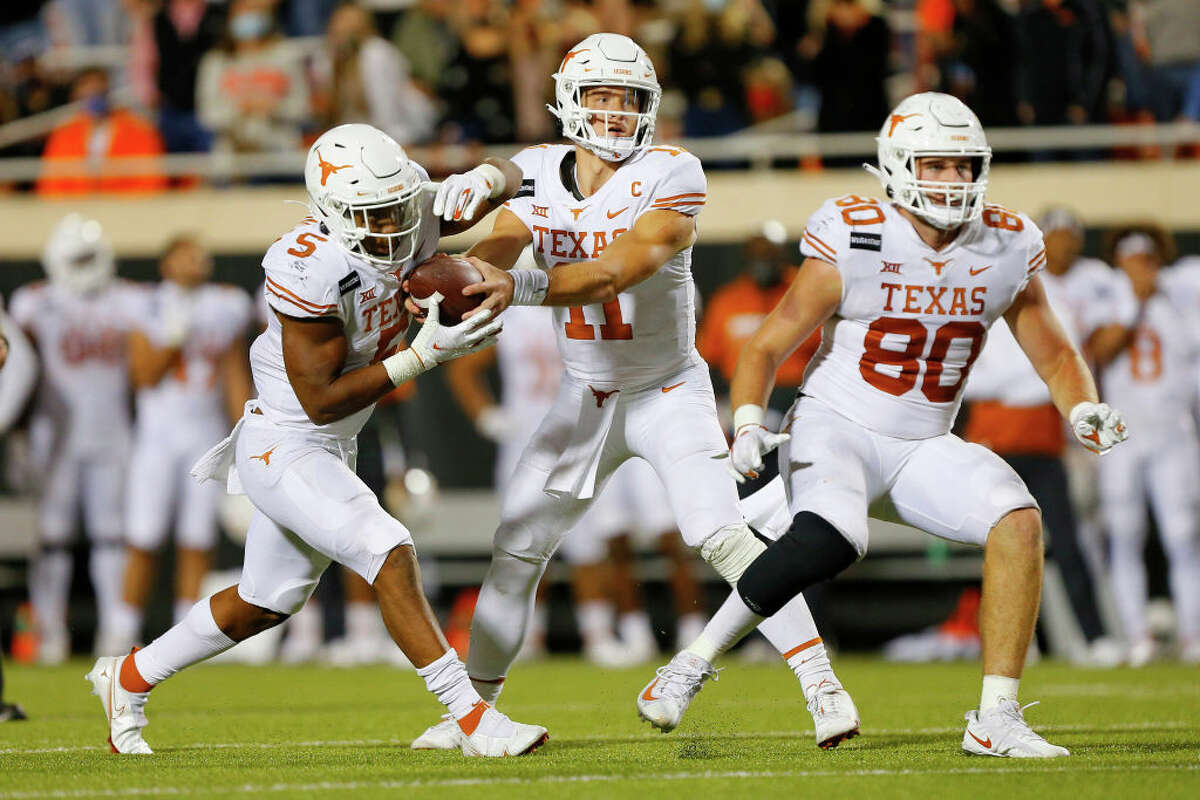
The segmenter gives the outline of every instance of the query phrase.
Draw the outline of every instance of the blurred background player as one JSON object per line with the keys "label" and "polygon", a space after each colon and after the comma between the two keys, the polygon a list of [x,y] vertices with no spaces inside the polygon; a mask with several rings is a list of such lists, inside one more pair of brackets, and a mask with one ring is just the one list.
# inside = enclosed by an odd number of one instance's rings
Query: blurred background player
{"label": "blurred background player", "polygon": [[31,565],[29,586],[40,642],[38,660],[50,664],[62,662],[70,653],[67,607],[73,567],[70,547],[80,516],[90,540],[89,571],[95,595],[98,620],[97,649],[106,649],[113,636],[123,567],[124,485],[130,439],[129,383],[126,337],[136,312],[136,294],[129,284],[114,279],[116,260],[99,222],[70,214],[55,227],[44,248],[43,263],[49,281],[23,286],[12,296],[11,317],[28,333],[40,356],[41,374],[30,427],[31,449],[36,468],[42,477],[38,516],[40,548]]}
{"label": "blurred background player", "polygon": [[246,346],[252,307],[249,297],[240,288],[209,283],[213,263],[201,244],[189,234],[173,238],[160,257],[161,282],[141,293],[141,306],[129,336],[129,367],[136,398],[136,426],[127,493],[127,556],[120,609],[116,619],[117,653],[141,641],[143,616],[155,579],[158,553],[174,520],[176,547],[174,591],[174,622],[178,622],[197,600],[218,539],[217,506],[221,496],[220,486],[197,483],[187,475],[191,466],[239,417],[252,392]]}
{"label": "blurred background player", "polygon": [[1109,247],[1113,264],[1119,271],[1108,306],[1109,320],[1117,325],[1093,340],[1092,349],[1106,396],[1120,404],[1139,433],[1133,445],[1101,461],[1099,470],[1101,512],[1108,532],[1113,589],[1129,648],[1128,659],[1131,666],[1144,666],[1159,654],[1147,624],[1147,573],[1143,553],[1147,531],[1147,509],[1151,509],[1167,559],[1169,584],[1177,615],[1179,654],[1183,660],[1200,664],[1200,481],[1200,458],[1195,419],[1198,360],[1200,356],[1200,319],[1159,271],[1174,258],[1173,245],[1166,231],[1155,225],[1133,225],[1114,230]]}
{"label": "blurred background player", "polygon": [[[36,379],[36,361],[27,340],[0,306],[0,434],[6,432],[27,400]],[[27,715],[19,704],[4,702],[4,686],[2,657],[0,657],[0,722],[25,720]]]}

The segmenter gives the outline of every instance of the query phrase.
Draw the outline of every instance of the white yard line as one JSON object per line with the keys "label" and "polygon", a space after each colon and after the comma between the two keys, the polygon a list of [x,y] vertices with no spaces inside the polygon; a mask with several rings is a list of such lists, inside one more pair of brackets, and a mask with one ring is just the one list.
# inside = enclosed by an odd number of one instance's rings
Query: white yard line
{"label": "white yard line", "polygon": [[[764,731],[736,731],[717,733],[680,733],[666,740],[659,732],[631,732],[626,735],[588,735],[565,737],[553,741],[625,742],[648,740],[668,742],[679,741],[768,738],[773,739],[807,739],[813,735],[810,729]],[[315,747],[372,747],[385,746],[408,747],[412,740],[400,739],[354,739],[275,742],[235,742],[213,743],[203,742],[164,746],[167,751],[217,749],[269,749]],[[1091,731],[1108,732],[1193,729],[1194,723],[1178,721],[1155,722],[1123,723],[1101,725],[1083,724],[1052,724],[1035,726],[1041,731],[1066,733]],[[896,736],[939,735],[962,732],[963,726],[877,729],[868,727],[864,729],[864,736]],[[103,742],[93,745],[71,746],[55,746],[36,748],[0,748],[0,756],[98,751],[107,751],[107,745]]]}
{"label": "white yard line", "polygon": [[567,775],[520,778],[512,777],[359,781],[335,782],[243,784],[225,787],[163,786],[139,788],[24,791],[0,793],[0,800],[46,800],[66,798],[188,795],[205,791],[225,793],[238,793],[348,791],[390,789],[439,788],[515,785],[638,782],[738,779],[793,779],[798,778],[889,777],[936,775],[1074,774],[1112,772],[1197,771],[1196,765],[1133,765],[1039,766],[1030,764],[1020,766],[972,767],[941,769],[799,770],[789,771],[706,771],[666,773]]}

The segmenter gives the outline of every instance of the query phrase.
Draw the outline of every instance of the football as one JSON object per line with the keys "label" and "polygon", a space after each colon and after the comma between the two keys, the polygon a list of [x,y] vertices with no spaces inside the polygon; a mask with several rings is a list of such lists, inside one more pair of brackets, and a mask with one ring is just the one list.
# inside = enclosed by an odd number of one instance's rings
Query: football
{"label": "football", "polygon": [[461,322],[463,314],[479,305],[486,295],[482,294],[465,296],[461,292],[464,287],[482,281],[482,274],[469,261],[442,253],[437,253],[414,268],[408,277],[409,292],[414,299],[421,301],[438,292],[443,298],[439,305],[439,319],[442,324],[452,326]]}

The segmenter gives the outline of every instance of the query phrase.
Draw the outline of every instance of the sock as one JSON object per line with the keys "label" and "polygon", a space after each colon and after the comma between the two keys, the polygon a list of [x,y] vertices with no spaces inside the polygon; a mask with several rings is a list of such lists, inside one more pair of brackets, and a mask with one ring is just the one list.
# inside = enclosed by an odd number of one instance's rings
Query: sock
{"label": "sock", "polygon": [[345,613],[346,636],[348,640],[359,641],[373,641],[379,637],[379,629],[383,625],[381,615],[375,603],[359,602],[345,604]]}
{"label": "sock", "polygon": [[45,549],[34,558],[30,572],[30,598],[41,637],[66,635],[66,611],[72,572],[71,554],[63,548]]}
{"label": "sock", "polygon": [[194,604],[182,621],[157,638],[149,645],[134,654],[135,668],[148,684],[155,685],[190,665],[214,656],[232,647],[236,643],[222,632],[214,619],[209,598],[205,598]]}
{"label": "sock", "polygon": [[183,621],[196,603],[196,599],[176,599],[173,605],[173,623],[178,624]]}
{"label": "sock", "polygon": [[[577,605],[575,610],[581,637],[585,644],[594,641],[599,641],[612,638],[615,614],[613,604],[606,601],[587,601]],[[537,614],[535,607],[535,622]]]}
{"label": "sock", "polygon": [[981,699],[978,712],[983,713],[999,705],[1002,701],[1009,700],[1016,702],[1018,697],[1019,678],[1014,678],[997,675],[983,675]]}
{"label": "sock", "polygon": [[468,676],[464,665],[459,659],[456,651],[452,647],[435,661],[416,670],[417,674],[423,678],[429,691],[443,704],[454,719],[460,720],[469,715],[481,699]]}
{"label": "sock", "polygon": [[135,658],[133,656],[136,651],[123,659],[119,676],[119,683],[126,691],[137,693],[146,693],[152,689],[153,685],[147,682],[137,670]]}
{"label": "sock", "polygon": [[648,614],[643,611],[622,613],[618,621],[618,634],[625,644],[633,646],[644,646],[648,643],[657,649],[652,627]]}
{"label": "sock", "polygon": [[504,677],[493,679],[482,679],[473,677],[470,679],[472,685],[480,697],[485,701],[494,706],[496,705],[505,681]]}
{"label": "sock", "polygon": [[125,553],[123,545],[118,542],[93,542],[89,554],[89,572],[96,600],[99,631],[105,632],[111,631],[115,618],[119,613],[118,608],[123,605],[121,598],[121,592],[124,573]]}
{"label": "sock", "polygon": [[686,650],[710,663],[762,623],[764,618],[756,614],[745,605],[738,593],[734,590],[714,615],[700,635]]}
{"label": "sock", "polygon": [[471,624],[470,647],[467,659],[467,669],[478,692],[487,701],[494,704],[503,680],[525,640],[526,631],[533,611],[536,588],[547,565],[541,560],[529,562],[498,551],[494,555],[475,607]]}
{"label": "sock", "polygon": [[527,639],[534,638],[544,640],[548,629],[549,610],[547,604],[543,603],[536,603],[531,616],[527,633]]}
{"label": "sock", "polygon": [[840,685],[831,665],[821,638],[817,637],[801,644],[783,654],[785,660],[802,685],[806,697],[824,682]]}

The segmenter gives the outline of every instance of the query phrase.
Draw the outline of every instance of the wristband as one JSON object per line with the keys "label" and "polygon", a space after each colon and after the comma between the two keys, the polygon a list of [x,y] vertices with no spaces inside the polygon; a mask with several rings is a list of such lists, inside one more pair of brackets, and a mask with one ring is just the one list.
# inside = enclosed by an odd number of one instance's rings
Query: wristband
{"label": "wristband", "polygon": [[489,199],[494,199],[502,194],[506,188],[506,179],[503,172],[492,164],[484,163],[475,167],[473,171],[479,173],[487,182],[490,188]]}
{"label": "wristband", "polygon": [[508,271],[514,282],[512,305],[535,306],[542,305],[548,289],[549,278],[548,273],[540,269],[515,269]]}
{"label": "wristband", "polygon": [[735,432],[739,430],[746,425],[756,425],[763,426],[765,414],[764,410],[761,406],[754,404],[745,404],[738,407],[734,413],[733,424]]}
{"label": "wristband", "polygon": [[394,386],[399,386],[413,379],[431,368],[434,364],[425,364],[413,348],[407,348],[382,360],[382,364]]}

